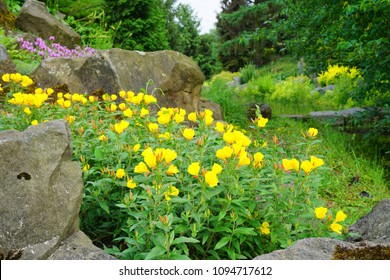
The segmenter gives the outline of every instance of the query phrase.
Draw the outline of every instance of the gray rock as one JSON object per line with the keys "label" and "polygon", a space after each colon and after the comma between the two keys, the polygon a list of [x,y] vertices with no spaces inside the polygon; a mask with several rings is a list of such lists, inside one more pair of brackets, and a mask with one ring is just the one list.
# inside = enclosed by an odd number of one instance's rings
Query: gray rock
{"label": "gray rock", "polygon": [[316,87],[312,92],[312,93],[317,92],[322,93],[320,94],[324,94],[328,91],[334,91],[335,87],[334,85],[329,85],[325,87]]}
{"label": "gray rock", "polygon": [[13,62],[6,49],[3,45],[0,45],[0,77],[4,74],[9,73],[13,73],[17,72],[17,68],[15,64]]}
{"label": "gray rock", "polygon": [[101,89],[109,93],[116,93],[120,90],[131,90],[137,93],[151,81],[154,83],[148,85],[148,93],[152,92],[158,100],[160,106],[185,108],[187,112],[198,111],[200,93],[205,77],[196,63],[190,58],[178,52],[172,51],[159,51],[146,53],[116,49],[97,52],[95,57],[69,59],[57,58],[46,59],[30,76],[37,82],[39,87],[53,87],[66,84],[71,92],[88,93]]}
{"label": "gray rock", "polygon": [[353,244],[329,238],[307,238],[298,241],[294,244],[286,249],[273,251],[273,252],[256,257],[255,260],[330,260],[337,245],[341,246],[345,246],[348,248],[353,248]]}
{"label": "gray rock", "polygon": [[93,245],[90,239],[81,231],[76,231],[74,234],[64,241],[61,245],[52,255],[47,258],[50,260],[114,260],[116,259],[99,248]]}
{"label": "gray rock", "polygon": [[213,113],[213,117],[215,121],[222,121],[224,120],[224,116],[221,108],[219,104],[216,103],[205,99],[201,97],[199,103],[199,110],[202,111],[206,109],[208,109],[212,111]]}
{"label": "gray rock", "polygon": [[74,31],[67,25],[62,21],[54,17],[47,9],[44,3],[34,0],[28,0],[24,2],[24,3],[18,16],[16,20],[16,26],[21,30],[35,34],[39,36],[43,39],[47,39],[51,36],[55,37],[57,42],[64,46],[69,48],[73,48],[81,44],[81,36]]}
{"label": "gray rock", "polygon": [[78,227],[78,215],[81,203],[83,191],[83,186],[81,170],[79,164],[71,161],[72,153],[69,125],[64,121],[60,120],[41,124],[37,126],[31,126],[22,132],[12,130],[0,132],[0,214],[0,248],[5,251],[23,248],[31,245],[45,242],[56,237],[60,241],[72,234]]}
{"label": "gray rock", "polygon": [[381,201],[373,208],[371,212],[357,221],[356,223],[349,227],[349,231],[354,233],[360,235],[362,239],[384,245],[390,245],[390,198]]}

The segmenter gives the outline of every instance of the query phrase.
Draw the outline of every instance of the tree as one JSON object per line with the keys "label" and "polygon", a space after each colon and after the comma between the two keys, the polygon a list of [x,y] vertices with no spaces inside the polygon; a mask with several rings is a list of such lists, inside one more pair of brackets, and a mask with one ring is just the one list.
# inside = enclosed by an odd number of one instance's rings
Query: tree
{"label": "tree", "polygon": [[109,24],[116,28],[116,32],[114,35],[114,46],[124,49],[146,51],[155,51],[169,48],[169,46],[166,25],[166,16],[162,0],[105,0]]}
{"label": "tree", "polygon": [[221,39],[221,47],[219,56],[224,68],[232,71],[236,71],[247,64],[251,63],[260,66],[271,60],[272,56],[278,52],[278,45],[281,40],[280,35],[275,29],[274,25],[279,19],[281,9],[281,5],[276,1],[226,0],[222,0],[221,5],[222,11],[217,17],[217,30]]}

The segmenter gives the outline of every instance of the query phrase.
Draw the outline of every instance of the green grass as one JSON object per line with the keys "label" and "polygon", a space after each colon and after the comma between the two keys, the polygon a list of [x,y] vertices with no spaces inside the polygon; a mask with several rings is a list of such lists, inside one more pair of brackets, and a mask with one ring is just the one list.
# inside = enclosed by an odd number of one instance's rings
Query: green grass
{"label": "green grass", "polygon": [[[278,137],[279,145],[285,149],[293,158],[298,147],[294,146],[298,139],[310,127],[314,127],[318,129],[319,133],[316,138],[321,141],[314,149],[314,154],[321,154],[324,158],[326,168],[323,168],[323,178],[319,192],[320,197],[326,201],[328,208],[341,209],[348,215],[348,224],[352,224],[370,211],[375,204],[384,199],[390,197],[390,193],[384,175],[385,175],[384,168],[377,162],[371,161],[357,154],[356,151],[350,144],[352,140],[349,135],[339,132],[330,127],[313,122],[307,122],[295,121],[287,118],[275,117],[269,121],[266,128],[259,136],[266,139],[269,145],[274,144],[272,139],[275,135]],[[372,197],[368,198],[360,195],[363,192],[367,192]]]}

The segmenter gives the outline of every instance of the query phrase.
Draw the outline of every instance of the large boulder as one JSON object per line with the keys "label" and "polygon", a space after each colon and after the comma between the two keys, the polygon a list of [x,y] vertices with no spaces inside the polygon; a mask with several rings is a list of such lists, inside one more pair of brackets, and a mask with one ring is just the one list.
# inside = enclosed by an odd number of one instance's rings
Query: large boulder
{"label": "large boulder", "polygon": [[257,256],[255,260],[320,260],[343,259],[378,259],[376,260],[390,259],[390,199],[386,199],[377,204],[370,213],[360,219],[348,229],[354,237],[346,241],[342,241],[329,238],[307,238],[298,241],[287,249],[279,250],[274,251],[268,254]]}
{"label": "large boulder", "polygon": [[73,48],[81,44],[81,36],[73,30],[62,21],[53,16],[47,9],[44,3],[34,0],[28,0],[24,2],[24,3],[18,16],[16,20],[16,26],[23,31],[32,33],[44,39],[49,39],[50,36],[54,36],[56,38],[56,42],[60,44],[69,48]]}
{"label": "large boulder", "polygon": [[62,120],[58,120],[41,124],[37,126],[31,126],[23,132],[12,130],[0,132],[0,218],[0,252],[4,257],[11,256],[11,252],[21,252],[18,257],[22,259],[47,259],[69,237],[78,231],[78,217],[83,195],[83,186],[81,169],[78,163],[72,161],[71,133],[68,124]]}
{"label": "large boulder", "polygon": [[178,52],[169,50],[152,52],[129,51],[116,48],[97,52],[95,56],[71,59],[52,58],[44,61],[31,75],[40,87],[53,87],[66,84],[71,92],[84,93],[90,93],[96,90],[102,90],[108,93],[116,93],[120,90],[139,92],[141,88],[145,88],[157,98],[160,106],[183,108],[190,112],[199,110],[199,101],[201,89],[205,77],[197,64],[190,58]]}

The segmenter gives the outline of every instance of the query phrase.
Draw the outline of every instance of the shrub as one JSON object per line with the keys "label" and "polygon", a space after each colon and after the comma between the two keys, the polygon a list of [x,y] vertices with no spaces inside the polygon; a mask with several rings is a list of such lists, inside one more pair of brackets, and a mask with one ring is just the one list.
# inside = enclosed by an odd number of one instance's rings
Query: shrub
{"label": "shrub", "polygon": [[[218,122],[214,125],[212,112],[208,110],[196,113],[177,108],[161,108],[156,115],[149,114],[149,106],[157,101],[151,94],[121,91],[117,94],[106,94],[101,98],[73,93],[58,93],[54,99],[53,89],[36,89],[31,92],[31,79],[17,73],[3,75],[2,79],[9,89],[3,111],[0,115],[0,129],[23,129],[49,120],[61,118],[68,121],[73,134],[74,158],[80,162],[85,186],[84,198],[80,215],[82,228],[94,241],[107,245],[106,251],[123,259],[237,259],[252,258],[257,255],[288,246],[298,239],[313,236],[330,236],[341,238],[345,233],[341,224],[345,218],[343,211],[333,211],[333,218],[325,218],[331,210],[320,208],[325,204],[318,199],[318,189],[322,182],[321,167],[326,164],[312,149],[320,144],[316,138],[317,130],[312,128],[302,135],[294,154],[288,154],[275,136],[272,144],[259,144],[259,138],[253,139],[243,131],[231,125]],[[255,131],[266,130],[267,119],[258,118]],[[185,120],[195,125],[191,128],[182,125]],[[53,99],[55,103],[48,103],[47,99]]]}
{"label": "shrub", "polygon": [[310,83],[310,79],[305,76],[300,76],[296,77],[290,77],[285,80],[280,82],[276,84],[273,92],[269,98],[272,101],[276,101],[285,104],[293,104],[296,106],[301,106],[310,103],[312,99],[311,91],[312,87]]}
{"label": "shrub", "polygon": [[266,98],[266,97],[271,95],[275,88],[275,81],[269,73],[268,75],[262,76],[256,78],[251,80],[248,84],[247,88],[243,90],[242,94],[248,99],[257,102],[264,102]]}
{"label": "shrub", "polygon": [[241,83],[244,84],[248,83],[249,82],[254,78],[256,77],[256,66],[253,64],[247,64],[246,66],[240,69],[241,77]]}

